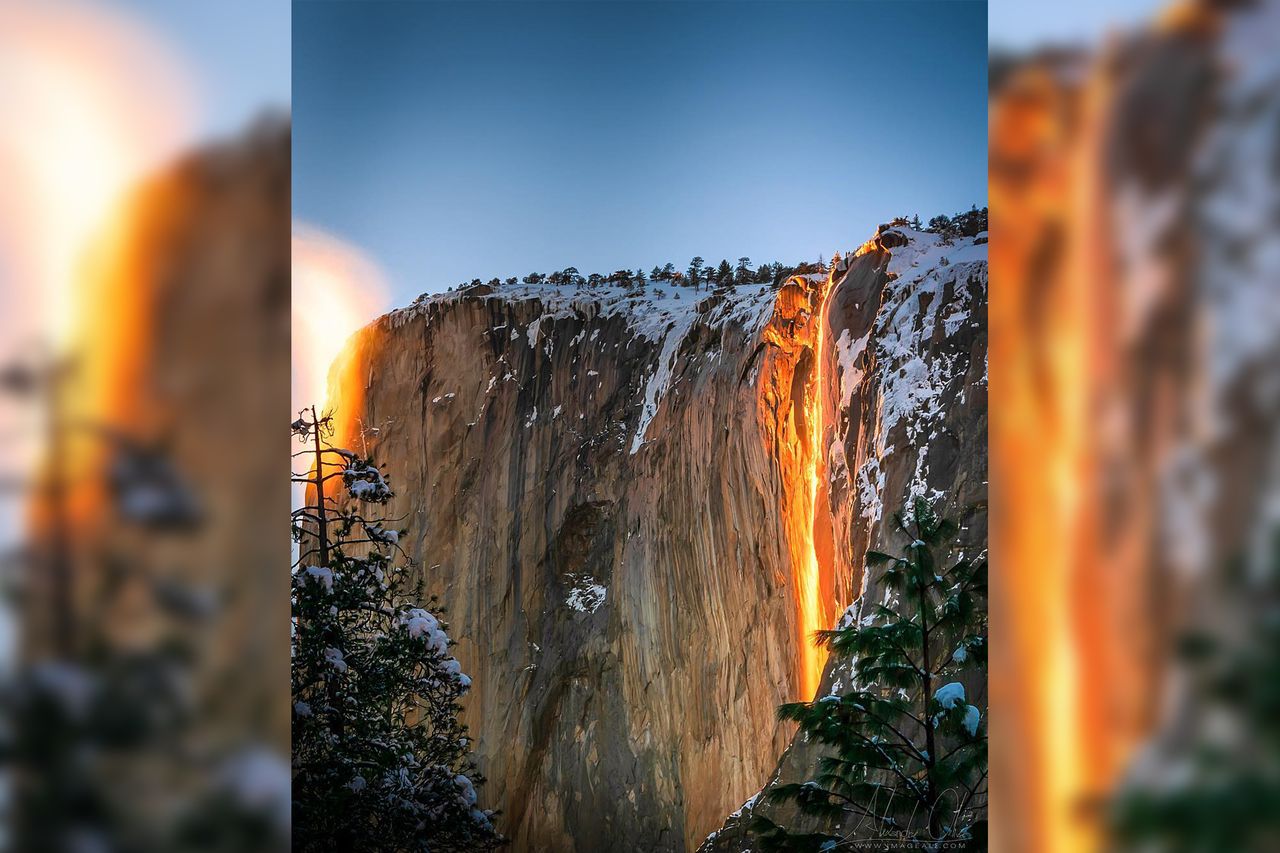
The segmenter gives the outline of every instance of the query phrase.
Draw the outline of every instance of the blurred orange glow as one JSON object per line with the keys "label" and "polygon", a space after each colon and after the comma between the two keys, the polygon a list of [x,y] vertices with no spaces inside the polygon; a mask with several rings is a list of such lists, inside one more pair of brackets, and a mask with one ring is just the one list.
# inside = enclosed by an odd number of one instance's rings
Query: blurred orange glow
{"label": "blurred orange glow", "polygon": [[192,129],[195,101],[184,69],[155,36],[117,9],[61,2],[23,3],[0,0],[0,173],[0,281],[4,281],[5,326],[0,332],[62,345],[71,335],[72,284],[82,253],[126,188],[177,151]]}
{"label": "blurred orange glow", "polygon": [[[352,347],[344,348],[349,338],[385,308],[388,296],[384,280],[376,265],[357,248],[317,229],[295,222],[292,238],[292,282],[293,410],[314,404],[321,410],[332,410],[340,404],[348,411],[359,411],[359,401],[350,397],[363,391],[364,383],[352,377],[343,377],[339,356],[344,364],[351,362]],[[335,434],[337,446],[347,446],[350,438]],[[332,365],[335,385],[327,383]],[[341,401],[331,390],[335,387],[341,388]]]}
{"label": "blurred orange glow", "polygon": [[1073,161],[1078,100],[1051,68],[1031,66],[1006,85],[991,107],[990,254],[993,292],[989,311],[992,361],[998,366],[991,378],[992,486],[993,628],[1007,639],[996,647],[992,670],[992,706],[1003,709],[999,732],[992,739],[992,781],[999,787],[992,849],[1073,853],[1087,847],[1071,817],[1071,801],[1080,792],[1079,668],[1069,620],[1071,597],[1071,536],[1080,500],[1084,345],[1082,288],[1057,286],[1066,247],[1061,237],[1074,202]]}

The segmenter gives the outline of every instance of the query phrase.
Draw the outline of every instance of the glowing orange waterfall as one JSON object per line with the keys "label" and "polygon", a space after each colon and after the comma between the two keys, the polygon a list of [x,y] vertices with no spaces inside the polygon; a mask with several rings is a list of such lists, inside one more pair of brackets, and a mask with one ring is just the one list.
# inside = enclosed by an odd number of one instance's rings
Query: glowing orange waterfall
{"label": "glowing orange waterfall", "polygon": [[823,564],[821,543],[831,538],[822,534],[826,520],[818,510],[826,494],[823,484],[823,346],[826,290],[810,320],[814,327],[807,356],[800,363],[811,365],[807,376],[803,377],[803,416],[797,419],[798,469],[800,481],[792,506],[793,554],[798,605],[800,698],[804,700],[812,699],[817,689],[827,657],[827,651],[813,642],[814,632],[830,628],[830,607],[825,601],[831,597],[830,582],[824,584]]}
{"label": "glowing orange waterfall", "polygon": [[806,396],[807,416],[806,421],[810,434],[809,445],[804,467],[807,487],[808,522],[806,526],[809,536],[804,561],[801,566],[800,599],[804,635],[802,667],[802,684],[806,698],[812,698],[816,692],[827,657],[826,649],[815,644],[812,639],[816,631],[831,627],[824,618],[826,609],[821,602],[822,585],[816,531],[819,520],[817,509],[820,486],[823,475],[822,457],[823,417],[822,393],[823,387],[823,353],[825,293],[814,319],[817,325],[814,342],[814,367]]}

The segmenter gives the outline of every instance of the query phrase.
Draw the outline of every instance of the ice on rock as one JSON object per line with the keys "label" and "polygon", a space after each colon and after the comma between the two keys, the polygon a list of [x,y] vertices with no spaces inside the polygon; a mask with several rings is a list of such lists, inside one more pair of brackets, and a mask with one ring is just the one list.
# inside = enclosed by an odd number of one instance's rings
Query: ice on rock
{"label": "ice on rock", "polygon": [[566,604],[576,611],[586,613],[595,613],[605,600],[607,595],[607,588],[595,582],[593,578],[586,576],[579,577],[571,574],[570,579],[574,585],[571,589],[566,599]]}

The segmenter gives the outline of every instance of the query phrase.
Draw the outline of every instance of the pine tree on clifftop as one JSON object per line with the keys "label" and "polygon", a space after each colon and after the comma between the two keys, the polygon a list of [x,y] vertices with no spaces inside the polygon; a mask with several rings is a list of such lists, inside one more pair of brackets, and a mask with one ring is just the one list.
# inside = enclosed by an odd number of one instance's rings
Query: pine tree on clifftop
{"label": "pine tree on clifftop", "polygon": [[[433,599],[420,606],[420,589],[409,584],[405,568],[395,562],[400,532],[363,513],[387,503],[393,493],[379,468],[351,451],[331,446],[330,418],[317,416],[313,407],[292,424],[293,431],[307,446],[299,455],[310,469],[293,480],[308,486],[308,504],[292,514],[292,535],[301,552],[292,572],[291,686],[293,705],[293,849],[303,851],[472,851],[493,849],[503,841],[491,824],[492,815],[477,806],[477,788],[483,781],[470,761],[466,728],[458,719],[461,699],[471,684],[450,651],[453,644]],[[340,488],[349,500],[334,499]]]}
{"label": "pine tree on clifftop", "polygon": [[819,632],[817,639],[840,658],[851,658],[851,686],[843,688],[838,678],[830,694],[811,702],[782,705],[778,717],[798,722],[804,737],[828,747],[813,779],[777,786],[767,795],[770,802],[795,804],[801,814],[828,827],[838,826],[844,834],[792,832],[757,812],[749,827],[764,850],[809,851],[852,849],[841,845],[850,840],[883,841],[886,848],[940,849],[941,842],[979,842],[978,816],[986,806],[987,744],[983,709],[971,703],[961,679],[983,685],[987,650],[986,559],[961,556],[945,568],[942,563],[959,529],[954,522],[939,519],[925,500],[916,500],[912,518],[895,515],[896,528],[911,541],[901,556],[868,551],[866,568],[883,567],[877,582],[887,591],[882,604],[864,603],[860,620],[849,613],[836,630]]}
{"label": "pine tree on clifftop", "polygon": [[732,284],[733,280],[733,269],[726,259],[721,261],[717,269],[716,279],[717,283],[727,285]]}

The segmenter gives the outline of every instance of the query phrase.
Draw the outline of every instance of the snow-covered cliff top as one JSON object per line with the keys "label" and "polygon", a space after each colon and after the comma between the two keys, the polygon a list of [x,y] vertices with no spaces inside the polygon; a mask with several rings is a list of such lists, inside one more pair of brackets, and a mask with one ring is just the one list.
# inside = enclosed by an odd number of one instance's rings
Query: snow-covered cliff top
{"label": "snow-covered cliff top", "polygon": [[[516,302],[537,300],[543,307],[542,320],[571,316],[592,317],[624,316],[636,335],[658,341],[679,327],[686,329],[700,316],[711,325],[730,323],[743,328],[760,328],[769,320],[778,288],[772,284],[750,284],[711,291],[704,289],[697,290],[663,281],[653,281],[640,288],[626,288],[618,285],[582,286],[549,283],[483,284],[419,296],[411,305],[390,312],[379,320],[397,327],[426,312],[430,306],[477,298]],[[924,278],[927,272],[940,265],[987,261],[986,232],[976,238],[959,238],[947,246],[939,234],[902,227],[886,229],[906,237],[908,245],[893,247],[889,271],[906,280]],[[797,275],[815,285],[826,280],[827,273]],[[541,320],[529,325],[530,344],[534,346]],[[853,258],[853,253],[847,253],[846,262]]]}
{"label": "snow-covered cliff top", "polygon": [[[424,294],[408,306],[391,312],[378,320],[394,329],[426,314],[431,308],[470,299],[497,300],[506,303],[534,303],[539,316],[522,326],[512,325],[508,333],[512,341],[524,338],[530,347],[545,347],[548,353],[558,344],[548,334],[556,319],[622,317],[632,333],[662,347],[655,367],[646,384],[640,422],[630,448],[633,454],[644,444],[647,427],[665,394],[681,343],[697,320],[712,326],[731,326],[753,332],[761,330],[773,315],[779,289],[772,284],[750,284],[710,291],[677,286],[669,282],[649,282],[643,287],[626,288],[618,285],[578,286],[543,282],[471,286],[443,293]],[[939,234],[896,226],[878,234],[892,248],[888,271],[895,278],[890,287],[898,302],[908,299],[916,290],[933,292],[967,266],[987,262],[986,233],[947,241]],[[924,369],[910,350],[918,344],[919,330],[900,329],[905,312],[881,346],[909,367]],[[867,340],[853,341],[842,338],[836,342],[842,369],[845,402],[861,373],[851,365]],[[917,390],[926,385],[921,377],[913,377],[915,392],[906,391],[889,399],[901,403],[891,407],[891,419],[938,396]],[[947,317],[948,328],[967,319],[969,306],[956,306]],[[795,276],[817,287],[828,279],[825,273]],[[834,274],[837,283],[855,255],[848,252]],[[930,314],[940,308],[937,300],[930,301]],[[907,244],[895,245],[901,237]]]}
{"label": "snow-covered cliff top", "polygon": [[[700,315],[713,324],[731,321],[746,327],[758,326],[767,320],[777,289],[771,284],[750,284],[712,292],[673,285],[669,282],[649,282],[642,288],[626,288],[614,285],[592,287],[554,284],[477,285],[443,293],[424,294],[407,307],[390,312],[382,319],[396,327],[425,312],[429,306],[474,298],[500,300],[508,302],[537,301],[543,306],[543,320],[572,316],[591,317],[623,316],[637,335],[652,340],[662,339],[677,326],[687,327]],[[529,325],[530,343],[534,345],[540,320]]]}

